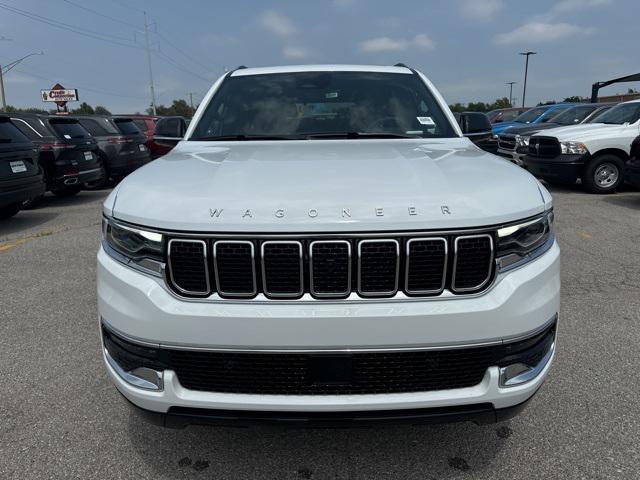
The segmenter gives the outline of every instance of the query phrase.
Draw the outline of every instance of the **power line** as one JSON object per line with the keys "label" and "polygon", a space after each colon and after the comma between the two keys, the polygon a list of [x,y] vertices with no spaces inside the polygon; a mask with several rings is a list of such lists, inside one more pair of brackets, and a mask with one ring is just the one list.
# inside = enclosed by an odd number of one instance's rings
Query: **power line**
{"label": "power line", "polygon": [[201,67],[206,71],[210,71],[210,66],[208,66],[193,57],[174,44],[163,35],[159,32],[156,32],[156,35],[163,40],[186,58],[190,60]]}
{"label": "power line", "polygon": [[209,84],[211,83],[211,80],[192,71],[177,62],[172,58],[162,52],[159,50],[154,52],[155,55],[164,60],[178,70],[188,74],[200,80]]}
{"label": "power line", "polygon": [[65,2],[76,7],[112,21],[125,25],[134,29],[134,30],[139,31],[139,27],[133,24],[111,16],[102,13],[82,5],[74,2],[70,0],[62,0]]}
{"label": "power line", "polygon": [[103,41],[104,42],[126,47],[130,48],[141,49],[141,47],[137,45],[124,43],[120,41],[113,40],[104,37],[109,36],[120,40],[129,41],[124,38],[103,34],[88,33],[88,30],[61,22],[47,19],[36,14],[0,3],[0,8],[36,21],[47,24],[51,26],[87,37]]}

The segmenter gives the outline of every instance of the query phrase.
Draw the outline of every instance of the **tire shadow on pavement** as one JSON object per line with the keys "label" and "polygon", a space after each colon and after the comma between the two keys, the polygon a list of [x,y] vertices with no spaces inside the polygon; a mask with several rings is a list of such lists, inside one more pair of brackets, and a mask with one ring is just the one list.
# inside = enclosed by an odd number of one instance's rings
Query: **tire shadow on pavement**
{"label": "tire shadow on pavement", "polygon": [[168,429],[145,423],[133,410],[129,415],[128,432],[134,455],[144,462],[157,478],[182,478],[201,471],[207,478],[296,479],[339,478],[360,478],[447,479],[491,468],[497,455],[508,443],[512,433],[511,422],[480,426],[470,423],[415,426],[388,426],[376,428],[299,429],[282,427],[258,427],[240,428],[191,426],[181,430]]}
{"label": "tire shadow on pavement", "polygon": [[48,212],[33,210],[29,210],[25,211],[21,211],[14,217],[0,221],[0,241],[6,236],[30,230],[53,220],[60,215],[59,213],[48,211]]}

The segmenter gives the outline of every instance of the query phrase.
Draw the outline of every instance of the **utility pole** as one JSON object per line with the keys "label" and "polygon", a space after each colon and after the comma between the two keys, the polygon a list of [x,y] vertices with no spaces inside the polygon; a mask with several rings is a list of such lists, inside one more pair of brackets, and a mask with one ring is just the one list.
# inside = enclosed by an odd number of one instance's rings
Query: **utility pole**
{"label": "utility pole", "polygon": [[188,94],[190,99],[191,115],[193,116],[195,112],[194,106],[193,103],[193,92],[189,92]]}
{"label": "utility pole", "polygon": [[154,88],[152,71],[151,60],[151,56],[149,42],[148,27],[147,16],[146,12],[147,11],[143,12],[144,18],[144,25],[145,41],[147,58],[148,66],[149,79],[151,98],[151,106],[153,115],[156,115],[156,107],[155,92]]}
{"label": "utility pole", "polygon": [[3,76],[2,67],[0,64],[0,92],[2,107],[2,111],[6,110],[6,103],[5,94],[4,83]]}
{"label": "utility pole", "polygon": [[529,51],[525,52],[521,52],[518,54],[525,56],[526,58],[525,69],[524,84],[523,89],[522,106],[524,109],[525,105],[525,101],[527,82],[528,68],[529,56],[537,54],[537,52]]}
{"label": "utility pole", "polygon": [[6,110],[6,103],[4,83],[4,75],[7,73],[25,59],[35,55],[44,55],[44,52],[34,52],[24,56],[19,59],[9,63],[5,65],[5,67],[0,66],[0,97],[2,105],[2,110]]}
{"label": "utility pole", "polygon": [[510,107],[513,107],[512,99],[512,95],[513,85],[517,83],[518,82],[507,82],[504,84],[509,85],[510,88],[509,93],[509,103]]}

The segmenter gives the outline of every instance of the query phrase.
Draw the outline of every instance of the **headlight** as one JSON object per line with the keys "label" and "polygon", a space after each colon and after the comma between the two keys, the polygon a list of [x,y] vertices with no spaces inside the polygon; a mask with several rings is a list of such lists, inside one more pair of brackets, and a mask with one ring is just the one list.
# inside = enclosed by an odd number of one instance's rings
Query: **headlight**
{"label": "headlight", "polygon": [[552,210],[539,217],[529,221],[520,224],[503,227],[497,231],[497,258],[499,269],[502,271],[516,267],[536,258],[546,251],[552,246],[554,238],[553,223],[553,212]]}
{"label": "headlight", "polygon": [[530,136],[526,136],[516,135],[516,143],[517,147],[528,147],[530,139]]}
{"label": "headlight", "polygon": [[164,238],[161,234],[123,225],[111,219],[103,218],[103,244],[107,253],[117,260],[136,268],[158,275],[162,274]]}
{"label": "headlight", "polygon": [[567,141],[565,142],[560,142],[561,150],[561,154],[583,154],[588,153],[587,147],[583,143],[571,141]]}

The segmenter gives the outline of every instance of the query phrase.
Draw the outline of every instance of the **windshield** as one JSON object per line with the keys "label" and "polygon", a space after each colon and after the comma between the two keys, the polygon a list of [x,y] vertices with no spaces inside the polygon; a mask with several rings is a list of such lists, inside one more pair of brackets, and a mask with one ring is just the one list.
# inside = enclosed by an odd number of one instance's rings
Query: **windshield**
{"label": "windshield", "polygon": [[580,106],[578,107],[573,107],[566,110],[551,118],[550,121],[561,125],[571,125],[578,124],[581,122],[598,107],[596,106]]}
{"label": "windshield", "polygon": [[134,121],[129,119],[125,120],[120,120],[116,119],[115,122],[117,127],[123,135],[140,135],[141,132],[134,122]]}
{"label": "windshield", "polygon": [[619,124],[630,123],[634,123],[640,119],[640,102],[633,102],[635,103],[620,104],[610,109],[597,117],[597,119],[593,123]]}
{"label": "windshield", "polygon": [[514,121],[524,123],[531,123],[539,117],[545,112],[547,111],[548,107],[537,107],[539,108],[534,108],[527,111],[523,113],[514,119]]}
{"label": "windshield", "polygon": [[207,107],[190,140],[243,139],[257,137],[280,139],[330,138],[348,134],[353,137],[383,135],[406,137],[422,137],[437,138],[457,136],[452,126],[433,96],[419,77],[413,74],[359,72],[301,72],[227,77]]}

